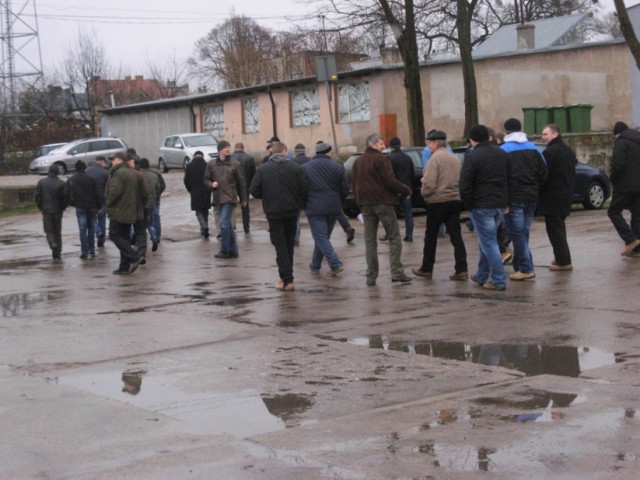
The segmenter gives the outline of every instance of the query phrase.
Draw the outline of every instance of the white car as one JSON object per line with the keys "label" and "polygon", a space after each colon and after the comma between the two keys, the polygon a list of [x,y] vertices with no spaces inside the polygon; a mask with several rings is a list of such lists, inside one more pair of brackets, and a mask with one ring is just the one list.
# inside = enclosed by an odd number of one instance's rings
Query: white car
{"label": "white car", "polygon": [[163,172],[167,172],[171,169],[185,169],[191,160],[196,151],[202,151],[207,161],[217,157],[218,153],[217,150],[218,140],[210,134],[204,133],[187,133],[183,134],[177,134],[166,137],[162,145],[159,150],[159,169]]}

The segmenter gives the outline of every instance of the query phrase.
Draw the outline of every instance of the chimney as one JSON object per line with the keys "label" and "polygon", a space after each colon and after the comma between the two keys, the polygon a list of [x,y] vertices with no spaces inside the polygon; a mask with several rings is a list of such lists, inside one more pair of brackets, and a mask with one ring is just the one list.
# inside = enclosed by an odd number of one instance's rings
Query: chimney
{"label": "chimney", "polygon": [[131,77],[132,76],[128,75],[124,77],[124,80],[127,81],[131,81]]}
{"label": "chimney", "polygon": [[403,63],[399,48],[389,47],[380,47],[380,54],[383,64],[399,64]]}
{"label": "chimney", "polygon": [[535,48],[535,26],[532,24],[521,24],[516,27],[517,41],[517,50],[526,49],[531,49]]}
{"label": "chimney", "polygon": [[136,81],[142,81],[144,78],[144,76],[142,75],[136,75],[135,78]]}

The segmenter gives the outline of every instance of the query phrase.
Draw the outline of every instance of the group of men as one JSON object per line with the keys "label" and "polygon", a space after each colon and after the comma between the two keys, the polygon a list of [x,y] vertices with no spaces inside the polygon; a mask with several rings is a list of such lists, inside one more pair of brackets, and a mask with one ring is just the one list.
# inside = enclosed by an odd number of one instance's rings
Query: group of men
{"label": "group of men", "polygon": [[167,186],[160,172],[151,169],[147,158],[140,159],[132,148],[126,153],[120,152],[111,157],[111,167],[107,168],[105,157],[99,156],[88,166],[82,159],[75,162],[75,173],[65,182],[59,178],[60,171],[57,165],[51,166],[47,177],[39,181],[36,188],[36,202],[43,215],[43,226],[54,260],[61,260],[62,244],[61,233],[63,212],[69,205],[75,207],[81,248],[80,259],[85,260],[95,257],[96,247],[104,247],[107,215],[109,219],[109,238],[120,251],[120,263],[114,274],[123,275],[132,273],[141,265],[146,263],[147,243],[147,229],[152,242],[152,251],[157,251],[161,237],[160,208],[160,197]]}

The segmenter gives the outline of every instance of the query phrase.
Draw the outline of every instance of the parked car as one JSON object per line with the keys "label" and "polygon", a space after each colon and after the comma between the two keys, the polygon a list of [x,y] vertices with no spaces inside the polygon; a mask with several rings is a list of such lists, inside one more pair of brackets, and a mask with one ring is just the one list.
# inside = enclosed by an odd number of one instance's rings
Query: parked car
{"label": "parked car", "polygon": [[217,150],[218,140],[210,134],[204,133],[186,133],[167,136],[159,150],[159,169],[163,172],[167,172],[171,169],[185,169],[186,167],[193,158],[194,153],[199,150],[203,152],[206,160],[216,158],[218,154]]}
{"label": "parked car", "polygon": [[34,158],[37,158],[41,156],[47,155],[53,151],[67,144],[68,143],[53,143],[49,144],[43,145],[38,148],[35,153]]}
{"label": "parked car", "polygon": [[[581,203],[585,209],[601,209],[611,193],[611,183],[606,171],[578,161],[575,170],[575,181],[573,203]],[[412,189],[412,202],[413,208],[425,208],[424,200],[420,194],[422,173],[421,156],[424,147],[402,147],[402,150],[410,156],[414,164],[414,174]],[[354,218],[361,212],[356,204],[351,187],[351,172],[354,162],[363,153],[356,153],[348,158],[344,165],[350,187],[350,191],[346,199],[343,203],[343,210],[349,217]],[[453,148],[454,153],[463,162],[467,146]],[[544,143],[534,143],[542,153],[546,147]],[[382,153],[388,154],[390,150]]]}
{"label": "parked car", "polygon": [[91,138],[78,140],[64,145],[46,155],[40,156],[35,159],[30,163],[29,170],[31,174],[47,174],[49,167],[53,164],[58,165],[62,174],[74,171],[77,160],[82,160],[86,162],[93,160],[100,155],[108,157],[118,152],[125,152],[127,148],[126,142],[118,138],[104,137],[99,138]]}

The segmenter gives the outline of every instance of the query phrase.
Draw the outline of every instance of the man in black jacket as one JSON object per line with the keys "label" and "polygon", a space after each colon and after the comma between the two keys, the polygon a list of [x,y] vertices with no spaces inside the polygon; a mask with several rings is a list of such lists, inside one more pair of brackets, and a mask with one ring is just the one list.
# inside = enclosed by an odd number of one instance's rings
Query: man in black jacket
{"label": "man in black jacket", "polygon": [[569,271],[573,269],[566,233],[565,220],[570,213],[574,190],[575,169],[577,162],[576,154],[570,147],[563,142],[559,128],[553,124],[548,124],[543,128],[542,139],[547,146],[544,153],[547,164],[547,179],[540,192],[538,208],[538,213],[544,215],[546,229],[554,254],[554,259],[549,267],[549,271]]}
{"label": "man in black jacket", "polygon": [[[234,149],[234,153],[231,154],[231,157],[238,160],[243,168],[246,186],[247,192],[256,173],[255,158],[245,152],[245,148],[243,143],[236,143]],[[250,232],[250,203],[247,198],[247,204],[241,207],[244,233],[247,234]]]}
{"label": "man in black jacket", "polygon": [[71,205],[75,206],[78,224],[81,247],[81,252],[80,259],[85,260],[95,256],[95,219],[102,202],[101,196],[96,179],[86,172],[86,165],[84,161],[78,160],[75,164],[76,173],[68,179],[66,186],[68,190],[68,195]]}
{"label": "man in black jacket", "polygon": [[[401,182],[411,189],[413,188],[413,179],[415,175],[414,170],[413,162],[409,156],[401,150],[401,140],[397,137],[393,137],[388,144],[392,150],[389,156],[395,177]],[[403,211],[405,223],[405,231],[404,242],[413,242],[413,235],[414,223],[413,216],[411,195],[400,197],[400,205]],[[381,241],[388,241],[387,235],[378,239]]]}
{"label": "man in black jacket", "polygon": [[306,201],[308,182],[301,166],[287,158],[287,148],[284,143],[278,142],[272,146],[274,153],[264,165],[258,169],[250,188],[250,194],[257,198],[262,199],[263,209],[269,224],[270,239],[275,248],[280,280],[275,288],[282,291],[294,291],[293,262],[295,236],[298,216]]}
{"label": "man in black jacket", "polygon": [[62,246],[61,233],[63,212],[66,208],[68,199],[66,195],[65,182],[58,178],[59,172],[59,167],[55,164],[50,166],[47,177],[38,181],[36,188],[36,203],[43,216],[43,228],[54,260],[61,260],[61,252]]}
{"label": "man in black jacket", "polygon": [[473,149],[466,157],[461,170],[459,187],[461,199],[470,212],[476,234],[478,238],[480,255],[477,273],[471,276],[472,280],[489,290],[504,290],[506,286],[506,279],[497,239],[497,229],[502,221],[504,212],[508,205],[509,192],[508,177],[508,156],[501,148],[490,143],[488,128],[483,125],[478,125],[469,130],[469,138]]}
{"label": "man in black jacket", "polygon": [[[613,132],[615,139],[614,143],[610,177],[613,188],[611,203],[607,213],[619,235],[625,243],[625,248],[621,251],[621,256],[635,256],[640,255],[640,132],[631,129],[623,122],[617,122],[614,127]],[[626,209],[631,212],[631,221],[629,225],[621,213]]]}
{"label": "man in black jacket", "polygon": [[101,203],[97,213],[95,222],[94,223],[95,234],[97,239],[97,246],[101,248],[105,246],[106,228],[106,208],[104,202],[106,186],[109,176],[108,168],[106,166],[106,157],[102,156],[97,156],[95,161],[88,162],[86,172],[95,179],[100,193]]}
{"label": "man in black jacket", "polygon": [[211,192],[203,181],[204,175],[207,167],[207,163],[201,150],[194,153],[193,161],[189,162],[185,170],[184,179],[184,184],[190,195],[191,201],[191,210],[195,212],[200,228],[200,233],[205,239],[209,239],[209,227],[208,223],[209,211],[211,207]]}

